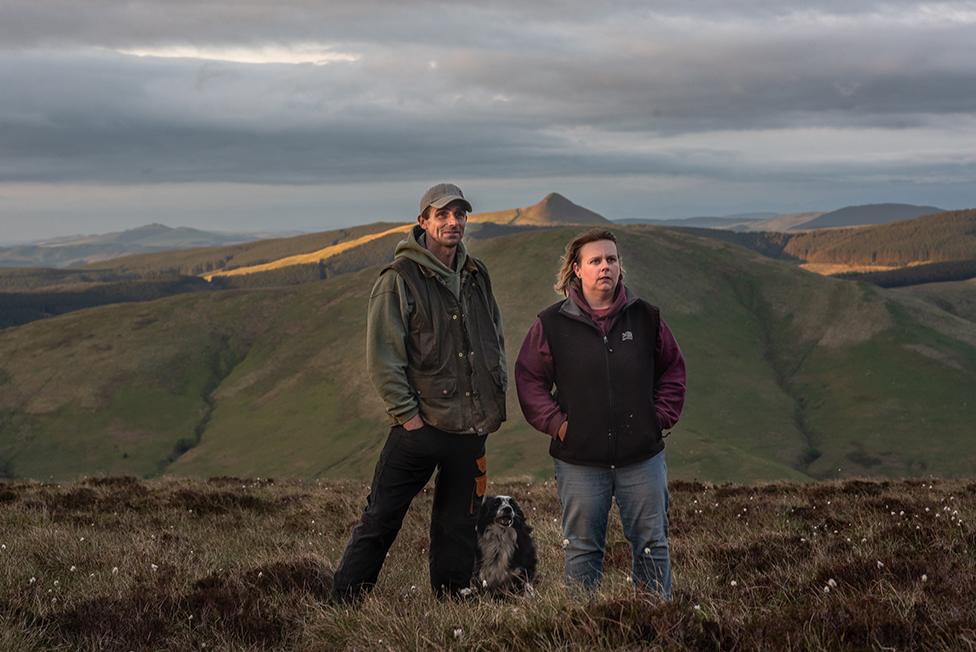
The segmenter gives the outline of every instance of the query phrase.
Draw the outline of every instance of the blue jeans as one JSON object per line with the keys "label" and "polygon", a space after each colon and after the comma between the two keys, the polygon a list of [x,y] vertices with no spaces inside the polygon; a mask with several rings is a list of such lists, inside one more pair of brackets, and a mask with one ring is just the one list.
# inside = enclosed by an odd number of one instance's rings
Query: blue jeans
{"label": "blue jeans", "polygon": [[632,548],[632,579],[639,588],[655,591],[667,599],[671,598],[672,579],[667,535],[668,525],[668,505],[667,472],[664,451],[645,461],[614,469],[577,465],[555,459],[555,472],[558,494],[562,508],[563,545],[565,554],[565,573],[568,580],[593,590],[602,579],[604,550],[608,520],[612,499],[616,497],[624,533]]}

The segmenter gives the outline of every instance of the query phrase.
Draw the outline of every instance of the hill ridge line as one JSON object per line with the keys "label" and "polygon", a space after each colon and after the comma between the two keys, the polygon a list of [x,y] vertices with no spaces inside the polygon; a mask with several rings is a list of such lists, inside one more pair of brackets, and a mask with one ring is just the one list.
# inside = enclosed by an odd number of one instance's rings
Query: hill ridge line
{"label": "hill ridge line", "polygon": [[323,248],[312,252],[290,256],[266,263],[217,272],[208,272],[200,276],[211,283],[214,278],[249,275],[296,265],[316,263],[365,244],[377,239],[400,232],[407,232],[414,224],[408,224],[391,228],[387,230],[370,234]]}

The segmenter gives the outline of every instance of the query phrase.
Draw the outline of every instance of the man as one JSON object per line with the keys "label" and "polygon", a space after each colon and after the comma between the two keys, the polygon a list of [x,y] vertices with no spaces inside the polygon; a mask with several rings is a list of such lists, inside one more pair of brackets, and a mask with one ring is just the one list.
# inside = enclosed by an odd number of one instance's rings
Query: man
{"label": "man", "polygon": [[333,596],[340,601],[361,596],[374,586],[383,563],[411,502],[437,469],[430,532],[430,581],[435,594],[448,597],[468,587],[476,555],[476,521],[486,484],[485,442],[488,433],[497,430],[505,418],[506,368],[500,314],[484,263],[467,254],[462,239],[471,205],[456,185],[439,183],[424,193],[416,226],[396,248],[394,261],[381,271],[370,296],[367,326],[367,366],[373,382],[385,404],[393,425],[377,463],[365,511],[351,538],[334,577]]}

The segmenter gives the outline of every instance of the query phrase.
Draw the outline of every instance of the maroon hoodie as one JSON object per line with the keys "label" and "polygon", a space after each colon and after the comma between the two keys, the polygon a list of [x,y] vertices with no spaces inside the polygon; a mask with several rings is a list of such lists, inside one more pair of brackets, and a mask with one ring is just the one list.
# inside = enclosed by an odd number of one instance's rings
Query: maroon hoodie
{"label": "maroon hoodie", "polygon": [[[525,338],[515,365],[515,376],[519,401],[526,420],[536,429],[556,438],[560,426],[567,420],[551,392],[554,382],[554,370],[552,357],[541,321],[537,317]],[[686,372],[683,357],[674,336],[662,317],[655,352],[655,369],[660,376],[654,389],[656,414],[662,430],[670,429],[677,423],[682,411],[686,388]],[[592,309],[576,286],[571,287],[570,297],[593,321],[604,335],[608,334],[613,317],[628,303],[627,289],[620,283],[613,303],[608,309]]]}

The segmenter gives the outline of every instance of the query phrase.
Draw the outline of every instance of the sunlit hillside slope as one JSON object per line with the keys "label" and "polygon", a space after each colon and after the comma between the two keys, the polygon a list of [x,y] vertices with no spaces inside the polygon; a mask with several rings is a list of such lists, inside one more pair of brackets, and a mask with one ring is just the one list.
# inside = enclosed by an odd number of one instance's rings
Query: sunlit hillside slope
{"label": "sunlit hillside slope", "polygon": [[[337,477],[367,478],[386,434],[382,408],[364,372],[363,335],[366,305],[376,267],[297,286],[184,295],[145,303],[100,307],[0,331],[0,473],[16,477],[67,478],[96,473]],[[674,230],[637,226],[618,229],[629,287],[659,306],[680,342],[690,371],[686,415],[667,441],[672,476],[716,480],[829,478],[852,475],[969,474],[976,463],[972,388],[976,379],[976,324],[920,298],[847,281],[819,277],[730,244]],[[535,313],[556,299],[550,287],[560,251],[579,227],[532,230],[471,243],[489,266],[503,314],[511,364]],[[489,440],[492,473],[546,476],[551,472],[546,437],[525,426],[510,390],[508,423]]]}

